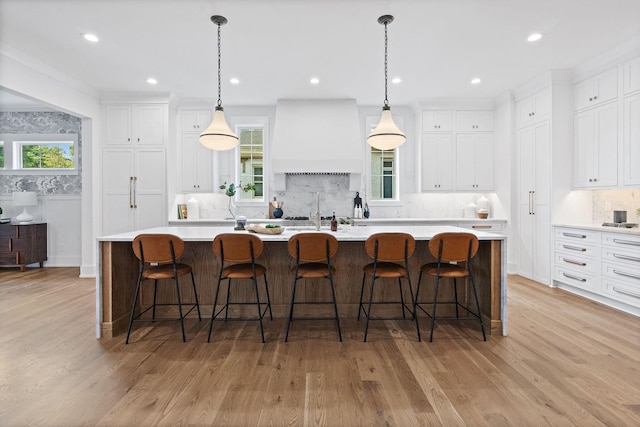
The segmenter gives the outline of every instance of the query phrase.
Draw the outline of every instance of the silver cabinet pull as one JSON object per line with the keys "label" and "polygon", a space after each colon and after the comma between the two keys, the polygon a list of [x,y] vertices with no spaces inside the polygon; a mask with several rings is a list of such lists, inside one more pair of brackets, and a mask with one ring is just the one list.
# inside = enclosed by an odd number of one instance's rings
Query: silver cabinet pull
{"label": "silver cabinet pull", "polygon": [[137,181],[137,177],[134,176],[133,179],[133,208],[137,208],[137,197],[136,193]]}
{"label": "silver cabinet pull", "polygon": [[472,228],[475,229],[490,229],[493,227],[490,225],[472,225]]}
{"label": "silver cabinet pull", "polygon": [[633,274],[621,271],[615,269],[612,271],[616,274],[627,277],[640,280],[640,276],[638,275]]}
{"label": "silver cabinet pull", "polygon": [[638,246],[640,246],[640,242],[631,241],[619,239],[615,239],[614,237],[613,242],[615,243],[627,245]]}
{"label": "silver cabinet pull", "polygon": [[580,234],[572,233],[562,232],[563,236],[568,237],[579,238],[583,239],[587,237],[588,236]]}
{"label": "silver cabinet pull", "polygon": [[582,266],[586,266],[587,264],[583,262],[571,260],[572,259],[563,258],[563,261],[572,264]]}
{"label": "silver cabinet pull", "polygon": [[636,293],[623,289],[619,289],[614,286],[612,289],[616,292],[622,294],[629,296],[635,297],[636,298],[640,298],[640,294]]}
{"label": "silver cabinet pull", "polygon": [[577,247],[563,244],[562,247],[565,249],[577,251],[584,252],[586,252],[586,248]]}
{"label": "silver cabinet pull", "polygon": [[587,280],[588,279],[578,277],[573,275],[569,274],[563,272],[562,275],[571,279],[577,280],[582,282],[586,282]]}
{"label": "silver cabinet pull", "polygon": [[614,252],[613,257],[624,260],[628,260],[631,261],[640,262],[640,258],[636,257],[618,254],[615,253]]}
{"label": "silver cabinet pull", "polygon": [[133,186],[133,181],[134,177],[131,176],[130,179],[130,184],[129,188],[130,194],[130,208],[132,208],[134,207],[133,203],[133,191],[134,193]]}

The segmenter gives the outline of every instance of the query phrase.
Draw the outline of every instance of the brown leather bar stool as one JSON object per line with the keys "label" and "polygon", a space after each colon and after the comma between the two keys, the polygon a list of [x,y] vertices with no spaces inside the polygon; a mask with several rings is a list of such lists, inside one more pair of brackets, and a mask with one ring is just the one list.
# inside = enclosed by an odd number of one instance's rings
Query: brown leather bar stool
{"label": "brown leather bar stool", "polygon": [[[139,260],[139,271],[134,298],[131,310],[126,342],[128,345],[133,321],[156,321],[156,306],[178,306],[179,319],[161,319],[164,320],[180,320],[183,342],[186,342],[184,323],[185,317],[196,307],[200,321],[201,317],[194,277],[191,265],[176,262],[182,256],[185,247],[184,242],[180,237],[170,234],[140,234],[134,238],[132,245],[133,252]],[[172,279],[175,284],[177,303],[157,303],[157,290],[158,280]],[[137,316],[135,313],[140,293],[141,284],[147,280],[154,280],[153,304],[142,310]],[[191,275],[191,280],[195,303],[183,303],[180,291],[179,276]],[[152,319],[140,319],[140,316],[152,309]],[[183,313],[183,306],[189,307],[187,311]]]}
{"label": "brown leather bar stool", "polygon": [[[262,254],[264,246],[262,240],[253,234],[239,233],[224,233],[215,237],[212,244],[212,249],[215,255],[221,259],[221,266],[214,301],[208,336],[208,342],[210,342],[213,324],[214,320],[221,315],[224,310],[224,320],[259,320],[262,342],[265,343],[263,323],[263,318],[268,309],[271,320],[272,315],[268,284],[266,274],[266,266],[256,263],[256,259]],[[241,280],[249,280],[253,282],[255,293],[255,301],[230,301],[232,279]],[[229,305],[249,305],[254,303],[257,308],[257,318],[228,318]],[[227,294],[225,303],[217,312],[216,310],[220,287],[222,280],[227,280]],[[266,294],[266,302],[261,302],[258,284],[258,279],[262,275]]]}
{"label": "brown leather bar stool", "polygon": [[[471,233],[461,232],[439,233],[431,239],[428,245],[430,253],[438,260],[434,263],[427,263],[422,266],[416,291],[416,307],[432,318],[429,342],[432,341],[436,319],[451,319],[466,320],[475,318],[479,320],[484,341],[486,341],[486,336],[481,314],[477,290],[472,268],[471,260],[476,255],[479,248],[478,237]],[[470,279],[476,307],[475,311],[458,301],[457,279]],[[419,302],[419,292],[423,274],[427,274],[436,277],[436,281],[433,299],[431,302]],[[441,278],[451,278],[453,283],[454,301],[438,302],[438,295]],[[436,317],[437,306],[442,304],[449,305],[455,305],[456,317]],[[459,307],[468,312],[471,316],[460,317]],[[432,314],[428,313],[422,306],[432,304]]]}
{"label": "brown leather bar stool", "polygon": [[[406,312],[408,312],[411,319],[415,320],[418,339],[420,342],[420,332],[414,310],[415,306],[410,276],[408,259],[414,254],[416,244],[414,238],[410,234],[397,232],[384,232],[371,235],[365,242],[365,250],[367,254],[374,261],[363,267],[363,275],[358,314],[358,321],[362,311],[366,317],[364,337],[366,343],[368,331],[369,320],[387,320],[406,319]],[[374,286],[377,279],[398,279],[399,301],[373,301]],[[402,310],[402,317],[371,317],[372,304],[399,304]],[[369,300],[365,309],[363,298],[366,277],[371,277],[371,283],[369,293]],[[408,285],[409,294],[411,298],[411,306],[407,305],[404,299],[402,283],[404,279]]]}
{"label": "brown leather bar stool", "polygon": [[[288,252],[296,261],[296,265],[292,269],[295,275],[293,284],[290,308],[285,338],[285,342],[288,341],[289,330],[294,311],[294,305],[311,304],[315,305],[322,304],[333,304],[335,317],[303,317],[295,320],[336,320],[339,341],[342,341],[341,329],[337,306],[333,276],[336,271],[330,260],[338,251],[338,241],[333,235],[326,233],[309,232],[294,234],[288,241]],[[332,301],[296,301],[296,290],[299,279],[326,279],[331,286]]]}

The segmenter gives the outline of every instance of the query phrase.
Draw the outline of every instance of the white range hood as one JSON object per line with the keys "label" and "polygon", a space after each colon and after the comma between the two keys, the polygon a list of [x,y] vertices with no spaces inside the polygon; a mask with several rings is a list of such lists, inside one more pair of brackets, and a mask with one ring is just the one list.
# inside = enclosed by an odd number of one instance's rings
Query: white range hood
{"label": "white range hood", "polygon": [[358,186],[363,172],[366,142],[361,133],[357,106],[355,100],[347,99],[345,100],[278,100],[276,108],[274,132],[270,154],[275,187],[282,189],[286,174],[350,174],[352,186]]}

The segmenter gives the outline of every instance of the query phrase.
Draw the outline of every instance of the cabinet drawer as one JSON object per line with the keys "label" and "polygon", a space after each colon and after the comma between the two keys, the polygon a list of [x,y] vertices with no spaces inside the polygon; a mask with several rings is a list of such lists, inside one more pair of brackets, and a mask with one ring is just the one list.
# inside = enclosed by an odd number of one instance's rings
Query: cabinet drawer
{"label": "cabinet drawer", "polygon": [[619,264],[615,264],[607,262],[602,262],[602,276],[619,281],[631,284],[637,286],[640,290],[640,268],[634,265]]}
{"label": "cabinet drawer", "polygon": [[631,234],[615,233],[602,233],[602,244],[613,247],[625,248],[633,250],[636,250],[639,255],[640,253],[640,235]]}
{"label": "cabinet drawer", "polygon": [[604,278],[602,282],[602,292],[608,297],[636,307],[640,307],[640,285],[636,286],[624,282],[620,282],[606,278]]}
{"label": "cabinet drawer", "polygon": [[598,253],[595,245],[586,244],[582,241],[577,241],[562,239],[554,239],[554,245],[555,251],[569,256],[594,258]]}
{"label": "cabinet drawer", "polygon": [[595,276],[563,268],[557,265],[554,270],[554,278],[556,280],[574,287],[590,291],[596,293],[600,291],[600,285]]}
{"label": "cabinet drawer", "polygon": [[485,231],[490,232],[501,231],[503,228],[501,223],[480,222],[478,223],[470,223],[458,223],[457,226],[463,228],[475,230],[480,231]]}
{"label": "cabinet drawer", "polygon": [[0,252],[0,265],[18,265],[20,260],[19,259],[19,253],[15,252]]}
{"label": "cabinet drawer", "polygon": [[639,272],[640,272],[640,250],[628,249],[624,247],[615,247],[603,246],[601,250],[601,255],[602,261],[612,261],[626,266]]}
{"label": "cabinet drawer", "polygon": [[593,259],[572,254],[562,253],[555,252],[555,265],[562,268],[580,272],[591,275],[598,275],[598,263]]}
{"label": "cabinet drawer", "polygon": [[598,243],[600,233],[596,231],[580,229],[557,227],[559,228],[555,228],[554,235],[555,238],[565,239],[569,241],[573,241],[586,243],[590,243],[594,244]]}

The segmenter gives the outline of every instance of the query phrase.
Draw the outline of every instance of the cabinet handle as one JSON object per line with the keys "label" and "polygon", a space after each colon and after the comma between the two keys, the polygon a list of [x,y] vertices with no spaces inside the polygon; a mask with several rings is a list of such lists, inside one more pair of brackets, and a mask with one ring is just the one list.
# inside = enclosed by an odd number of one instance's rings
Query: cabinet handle
{"label": "cabinet handle", "polygon": [[612,289],[616,292],[619,293],[629,296],[631,296],[636,298],[640,298],[640,294],[635,293],[627,290],[621,289],[619,289],[614,286]]}
{"label": "cabinet handle", "polygon": [[581,238],[583,239],[587,237],[586,235],[576,234],[577,233],[572,233],[562,232],[563,236],[575,238]]}
{"label": "cabinet handle", "polygon": [[563,244],[562,247],[565,249],[577,251],[584,252],[586,252],[586,248],[582,248]]}
{"label": "cabinet handle", "polygon": [[569,278],[583,282],[586,282],[587,280],[587,279],[576,276],[569,274],[563,272],[562,275]]}
{"label": "cabinet handle", "polygon": [[475,229],[490,229],[493,227],[489,225],[472,225],[472,228]]}
{"label": "cabinet handle", "polygon": [[615,243],[627,245],[638,246],[640,246],[640,242],[630,241],[626,240],[616,239],[614,237],[613,242]]}
{"label": "cabinet handle", "polygon": [[583,262],[571,260],[572,259],[563,258],[562,260],[565,262],[576,265],[581,266],[586,266],[587,264]]}
{"label": "cabinet handle", "polygon": [[593,97],[594,100],[597,100],[598,98],[597,94],[596,96]]}
{"label": "cabinet handle", "polygon": [[136,193],[137,183],[137,178],[135,175],[133,178],[134,185],[133,183],[133,208],[137,208],[137,197]]}
{"label": "cabinet handle", "polygon": [[614,252],[613,257],[624,260],[628,260],[631,261],[640,262],[640,258],[636,257],[618,254],[615,253]]}
{"label": "cabinet handle", "polygon": [[593,101],[593,97],[591,97],[590,96],[589,101]]}
{"label": "cabinet handle", "polygon": [[13,251],[12,244],[12,239],[9,239],[9,252],[12,252]]}
{"label": "cabinet handle", "polygon": [[127,138],[127,142],[131,142],[131,138],[129,138],[131,137]]}
{"label": "cabinet handle", "polygon": [[133,208],[133,178],[135,177],[130,176],[130,184],[129,188],[130,192],[130,208]]}
{"label": "cabinet handle", "polygon": [[613,273],[623,276],[640,280],[640,276],[638,275],[633,274],[621,271],[615,269],[614,268]]}

